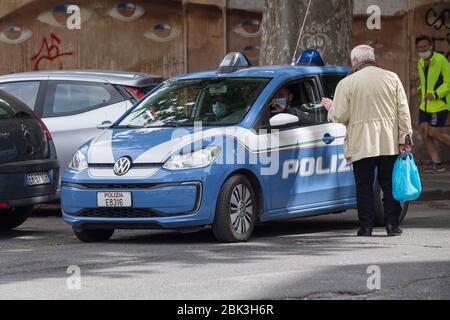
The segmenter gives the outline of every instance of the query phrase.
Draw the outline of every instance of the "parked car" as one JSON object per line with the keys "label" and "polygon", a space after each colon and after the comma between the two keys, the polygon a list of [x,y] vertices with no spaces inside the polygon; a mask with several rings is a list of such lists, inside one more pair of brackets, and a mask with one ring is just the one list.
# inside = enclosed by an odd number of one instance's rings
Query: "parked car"
{"label": "parked car", "polygon": [[[135,106],[111,127],[96,138],[79,149],[62,179],[62,207],[64,218],[73,228],[75,235],[81,240],[87,242],[108,240],[116,229],[143,229],[162,228],[190,232],[210,225],[217,240],[223,242],[249,241],[257,222],[262,222],[344,212],[356,208],[356,194],[352,167],[347,164],[344,155],[345,126],[327,122],[327,111],[320,102],[324,96],[333,97],[337,83],[349,73],[349,67],[325,67],[318,52],[305,52],[300,58],[297,66],[251,67],[244,55],[237,53],[227,56],[217,71],[183,75],[169,80]],[[308,122],[301,122],[298,116],[286,113],[274,115],[270,104],[279,94],[282,88],[289,89],[292,95],[292,106],[308,115]],[[377,221],[384,221],[380,190],[377,189]],[[402,218],[407,213],[408,204],[404,202]]]}
{"label": "parked car", "polygon": [[0,77],[0,89],[12,94],[23,102],[40,116],[52,134],[61,167],[61,174],[67,166],[76,150],[99,133],[99,129],[107,128],[129,109],[140,99],[162,81],[161,77],[143,73],[119,72],[113,71],[79,70],[71,71],[48,71],[12,74]]}
{"label": "parked car", "polygon": [[29,217],[35,204],[49,202],[54,199],[59,179],[59,165],[56,157],[56,153],[51,134],[36,114],[22,102],[5,92],[0,90],[0,230],[9,230],[18,227]]}

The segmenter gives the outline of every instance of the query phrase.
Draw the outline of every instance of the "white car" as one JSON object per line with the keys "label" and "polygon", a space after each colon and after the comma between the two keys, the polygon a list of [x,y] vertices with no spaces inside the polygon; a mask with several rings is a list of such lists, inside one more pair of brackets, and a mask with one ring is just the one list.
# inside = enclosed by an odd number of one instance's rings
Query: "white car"
{"label": "white car", "polygon": [[23,102],[42,118],[53,137],[62,173],[68,165],[73,155],[79,147],[99,134],[99,129],[107,128],[134,105],[134,103],[164,80],[158,76],[142,73],[87,70],[74,70],[72,71],[50,71],[22,73],[0,76],[0,89],[9,93]]}

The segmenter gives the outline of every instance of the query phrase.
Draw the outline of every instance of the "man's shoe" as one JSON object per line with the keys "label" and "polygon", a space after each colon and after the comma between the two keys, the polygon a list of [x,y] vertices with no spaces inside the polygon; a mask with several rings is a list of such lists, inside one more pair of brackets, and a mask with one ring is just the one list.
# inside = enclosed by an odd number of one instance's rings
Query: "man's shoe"
{"label": "man's shoe", "polygon": [[367,228],[361,227],[358,231],[357,236],[360,237],[372,237],[372,233],[373,229],[371,228]]}
{"label": "man's shoe", "polygon": [[433,164],[427,167],[426,167],[424,171],[428,173],[432,173],[445,172],[446,170],[445,166],[442,163],[440,164],[433,163]]}
{"label": "man's shoe", "polygon": [[403,232],[403,230],[398,226],[388,225],[386,226],[387,234],[390,237],[401,236]]}

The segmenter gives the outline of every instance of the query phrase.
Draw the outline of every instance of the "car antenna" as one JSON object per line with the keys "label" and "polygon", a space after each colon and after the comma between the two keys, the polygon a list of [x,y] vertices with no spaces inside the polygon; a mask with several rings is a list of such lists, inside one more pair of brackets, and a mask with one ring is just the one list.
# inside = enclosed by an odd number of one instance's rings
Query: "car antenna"
{"label": "car antenna", "polygon": [[296,60],[298,49],[299,48],[301,39],[303,35],[303,33],[307,18],[309,14],[310,8],[312,1],[313,0],[309,0],[309,1],[306,13],[304,19],[302,27],[300,31],[300,32],[297,43],[292,61],[292,66],[295,66],[296,64]]}

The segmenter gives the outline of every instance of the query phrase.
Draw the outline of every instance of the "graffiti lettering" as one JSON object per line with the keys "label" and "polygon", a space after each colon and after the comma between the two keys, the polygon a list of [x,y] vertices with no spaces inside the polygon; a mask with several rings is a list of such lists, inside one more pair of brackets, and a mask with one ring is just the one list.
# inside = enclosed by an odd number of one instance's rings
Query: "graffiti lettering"
{"label": "graffiti lettering", "polygon": [[[74,54],[71,52],[62,53],[59,47],[61,41],[53,32],[50,36],[50,41],[45,37],[43,38],[41,47],[38,53],[33,56],[32,59],[34,63],[34,70],[39,72],[39,66],[42,61],[46,60],[51,62],[61,57],[66,56],[71,56]],[[63,69],[62,64],[60,64],[60,69]]]}
{"label": "graffiti lettering", "polygon": [[[438,48],[438,43],[444,43],[444,45],[446,45],[450,47],[450,33],[448,33],[446,37],[432,37],[433,47],[434,48]],[[440,51],[438,50],[437,52],[441,53],[447,57],[449,60],[450,56],[450,49],[448,52]]]}
{"label": "graffiti lettering", "polygon": [[440,13],[439,14],[432,8],[430,8],[427,12],[426,14],[425,21],[428,26],[432,27],[436,30],[441,30],[444,26],[446,29],[450,29],[450,9],[445,9]]}
{"label": "graffiti lettering", "polygon": [[305,33],[303,37],[301,47],[303,50],[310,49],[315,49],[319,51],[324,56],[328,50],[332,47],[332,42],[331,38],[326,34],[331,32],[331,26],[329,23],[325,24],[318,23],[313,21],[310,26],[305,26]]}

